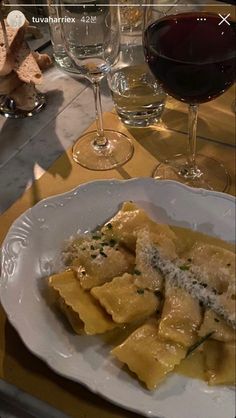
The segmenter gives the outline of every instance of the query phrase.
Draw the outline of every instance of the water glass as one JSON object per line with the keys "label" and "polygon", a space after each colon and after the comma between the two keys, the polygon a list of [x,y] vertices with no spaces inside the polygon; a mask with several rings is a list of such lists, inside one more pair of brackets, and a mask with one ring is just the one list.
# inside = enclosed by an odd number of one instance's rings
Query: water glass
{"label": "water glass", "polygon": [[65,49],[64,43],[62,37],[61,24],[60,26],[58,8],[54,6],[54,2],[56,5],[56,0],[48,0],[48,14],[49,18],[53,18],[51,22],[49,20],[49,26],[53,51],[53,57],[56,64],[60,69],[72,72],[77,72],[75,67],[71,59],[68,55]]}
{"label": "water glass", "polygon": [[117,60],[120,48],[120,19],[119,10],[115,0],[109,0],[105,5],[102,3],[90,4],[77,2],[76,5],[70,4],[65,4],[64,0],[56,0],[59,2],[58,7],[58,12],[61,18],[61,23],[62,37],[65,49],[68,55],[72,60],[76,68],[84,78],[90,81],[93,88],[96,120],[96,130],[85,133],[76,142],[73,147],[73,159],[79,164],[91,170],[108,170],[123,165],[132,157],[134,150],[133,144],[127,136],[121,132],[110,129],[104,129],[103,122],[100,88],[100,82],[106,75]]}
{"label": "water glass", "polygon": [[122,38],[122,47],[119,59],[108,75],[108,82],[114,103],[115,109],[122,122],[126,125],[136,127],[146,127],[155,124],[159,122],[165,106],[166,95],[163,89],[150,71],[145,61],[143,51],[141,33],[134,36],[131,32]]}
{"label": "water glass", "polygon": [[121,30],[124,31],[131,31],[129,32],[135,31],[141,28],[142,23],[143,19],[143,9],[142,2],[141,0],[137,0],[135,1],[135,5],[131,5],[132,1],[128,0],[121,0],[119,1],[120,7],[120,12]]}

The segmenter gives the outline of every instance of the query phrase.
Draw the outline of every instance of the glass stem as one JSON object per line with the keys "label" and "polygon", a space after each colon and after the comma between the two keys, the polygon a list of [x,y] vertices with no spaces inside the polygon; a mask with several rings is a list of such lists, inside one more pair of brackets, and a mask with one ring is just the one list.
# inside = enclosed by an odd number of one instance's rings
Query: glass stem
{"label": "glass stem", "polygon": [[199,173],[196,164],[196,137],[197,127],[198,109],[198,105],[194,105],[190,104],[189,107],[189,115],[188,136],[189,143],[188,162],[189,167],[188,172],[189,170],[188,176],[196,177]]}
{"label": "glass stem", "polygon": [[96,81],[93,81],[93,88],[95,103],[95,107],[96,121],[97,135],[94,144],[95,147],[102,148],[106,146],[108,141],[104,134],[103,123],[102,111],[101,98],[100,87],[100,83],[98,80],[94,80]]}

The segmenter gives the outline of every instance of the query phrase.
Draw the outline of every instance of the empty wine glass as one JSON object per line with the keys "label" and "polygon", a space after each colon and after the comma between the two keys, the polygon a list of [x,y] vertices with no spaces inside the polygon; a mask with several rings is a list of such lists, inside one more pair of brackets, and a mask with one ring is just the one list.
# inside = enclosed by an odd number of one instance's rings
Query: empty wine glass
{"label": "empty wine glass", "polygon": [[145,8],[143,44],[147,62],[152,72],[169,95],[189,105],[189,137],[187,162],[185,156],[179,155],[171,160],[159,164],[154,174],[156,178],[174,179],[193,186],[222,191],[227,190],[230,179],[227,171],[221,163],[210,157],[196,154],[196,137],[198,108],[200,104],[214,99],[226,91],[235,82],[235,60],[236,54],[235,50],[236,40],[235,23],[229,18],[227,22],[223,21],[217,11],[220,2],[214,1],[214,8],[199,1],[199,6],[178,2],[176,6],[170,7],[159,7],[155,5]]}
{"label": "empty wine glass", "polygon": [[107,1],[107,5],[99,5],[99,2],[96,3],[82,0],[83,2],[78,1],[74,4],[70,2],[68,5],[60,0],[58,12],[61,19],[61,29],[66,51],[73,61],[80,74],[92,82],[95,101],[96,120],[97,130],[86,133],[76,142],[73,148],[73,159],[81,165],[89,169],[96,170],[107,170],[123,164],[129,160],[133,154],[133,146],[129,138],[122,133],[109,129],[104,129],[103,126],[100,87],[100,81],[105,76],[117,59],[119,54],[120,38],[119,9],[115,4],[115,1]]}

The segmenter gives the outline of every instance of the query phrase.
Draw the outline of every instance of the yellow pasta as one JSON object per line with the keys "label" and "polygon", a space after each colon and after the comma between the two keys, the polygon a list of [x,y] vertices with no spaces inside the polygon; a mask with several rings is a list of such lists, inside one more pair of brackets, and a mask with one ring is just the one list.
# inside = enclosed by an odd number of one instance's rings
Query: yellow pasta
{"label": "yellow pasta", "polygon": [[156,268],[154,268],[150,262],[150,254],[149,249],[153,246],[158,245],[160,250],[164,256],[172,260],[177,257],[176,253],[175,244],[173,240],[163,234],[158,235],[150,232],[148,229],[142,229],[137,232],[136,253],[136,269],[142,274],[136,277],[135,285],[154,291],[161,290],[163,286],[163,278]]}
{"label": "yellow pasta", "polygon": [[143,228],[148,228],[157,235],[162,235],[169,238],[173,240],[176,239],[174,232],[170,229],[168,225],[162,224],[158,224],[149,217],[144,210],[138,207],[132,202],[125,202],[122,206],[121,210],[102,228],[102,232],[107,236],[118,240],[129,248],[130,250],[135,251],[136,242],[137,236],[138,231]]}
{"label": "yellow pasta", "polygon": [[225,343],[217,341],[209,340],[204,345],[204,354],[205,362],[206,378],[210,385],[235,385],[236,381],[235,380],[236,358],[235,344],[231,343]]}
{"label": "yellow pasta", "polygon": [[57,297],[56,302],[61,311],[66,317],[74,331],[78,334],[85,334],[84,328],[84,324],[79,315],[77,311],[76,313],[70,305],[67,305],[66,301],[58,294]]}
{"label": "yellow pasta", "polygon": [[180,345],[173,342],[160,339],[157,332],[158,326],[157,322],[153,320],[153,322],[145,324],[132,333],[121,345],[112,350],[112,354],[128,366],[128,368],[136,374],[140,380],[144,382],[148,389],[155,389],[159,383],[163,380],[186,355],[186,349]]}
{"label": "yellow pasta", "polygon": [[200,326],[202,319],[201,312],[198,301],[193,299],[187,292],[179,288],[169,286],[165,294],[165,298],[159,329],[159,334],[161,337],[169,339],[188,347],[194,343],[197,339],[197,332]]}
{"label": "yellow pasta", "polygon": [[107,283],[99,287],[94,287],[91,291],[92,295],[97,298],[100,303],[112,317],[115,322],[120,324],[123,323],[129,323],[138,320],[144,319],[156,312],[160,303],[158,298],[151,292],[142,288],[137,287],[134,283],[135,279],[135,276],[125,273],[123,276],[115,278],[109,283]]}
{"label": "yellow pasta", "polygon": [[[125,202],[115,216],[96,232],[77,236],[68,243],[63,253],[64,264],[71,270],[49,277],[48,284],[56,296],[56,304],[64,314],[76,333],[92,335],[101,334],[119,327],[119,340],[111,333],[102,340],[114,345],[124,341],[112,350],[112,354],[121,362],[127,365],[150,390],[156,388],[170,372],[176,371],[192,377],[204,379],[211,385],[220,384],[233,384],[235,380],[235,335],[233,329],[228,323],[233,324],[235,316],[236,285],[234,280],[235,266],[235,255],[230,249],[230,245],[225,245],[214,239],[179,228],[174,228],[154,222],[145,211],[132,202]],[[211,302],[212,294],[216,300]],[[194,299],[189,293],[196,295]]]}
{"label": "yellow pasta", "polygon": [[[117,325],[113,322],[111,318],[92,295],[87,291],[83,290],[79,282],[76,278],[74,272],[70,271],[69,271],[51,276],[48,280],[49,286],[56,292],[58,300],[58,305],[66,315],[74,330],[79,333],[84,329],[85,333],[90,335],[103,333],[116,327]],[[83,324],[83,327],[79,326]]]}
{"label": "yellow pasta", "polygon": [[226,291],[230,283],[234,280],[235,272],[235,254],[232,252],[218,246],[212,245],[205,243],[197,242],[186,256],[191,260],[191,262],[201,268],[201,272],[204,277],[204,281],[205,281],[212,287],[221,293]]}
{"label": "yellow pasta", "polygon": [[212,336],[213,339],[220,341],[226,342],[230,342],[234,341],[235,337],[235,333],[231,327],[221,318],[215,313],[211,310],[206,310],[204,315],[204,319],[202,324],[199,330],[198,335],[203,337],[211,332],[215,332]]}
{"label": "yellow pasta", "polygon": [[[84,251],[80,251],[77,257],[73,262],[73,267],[76,267],[77,276],[80,281],[81,285],[84,289],[90,289],[95,286],[99,286],[111,280],[116,276],[121,275],[125,272],[132,272],[135,264],[135,260],[133,255],[123,249],[108,246],[95,248],[95,244],[90,244],[89,248],[85,247]],[[91,246],[96,249],[91,251]]]}

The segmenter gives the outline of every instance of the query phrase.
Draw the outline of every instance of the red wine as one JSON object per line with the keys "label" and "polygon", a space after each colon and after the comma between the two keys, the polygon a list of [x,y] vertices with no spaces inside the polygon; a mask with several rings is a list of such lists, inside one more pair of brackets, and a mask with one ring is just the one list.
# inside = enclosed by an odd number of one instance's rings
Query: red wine
{"label": "red wine", "polygon": [[176,15],[168,16],[151,24],[145,31],[143,40],[146,59],[151,70],[157,79],[161,82],[168,93],[179,100],[192,104],[206,102],[211,100],[221,94],[232,85],[235,80],[236,74],[236,37],[235,22],[230,21],[230,26],[225,22],[219,25],[222,19],[217,14],[197,13],[183,13]]}

